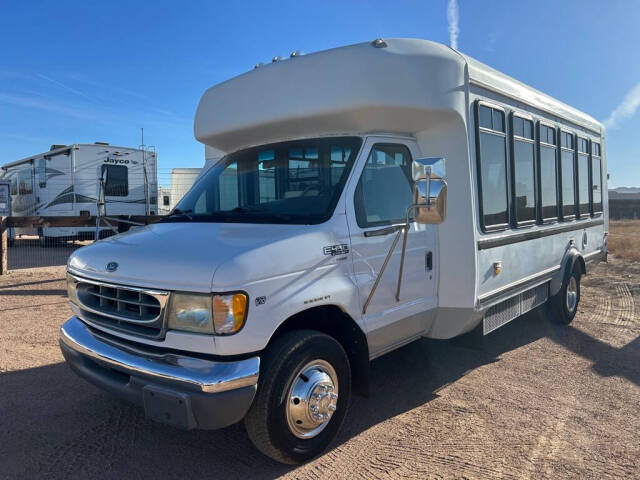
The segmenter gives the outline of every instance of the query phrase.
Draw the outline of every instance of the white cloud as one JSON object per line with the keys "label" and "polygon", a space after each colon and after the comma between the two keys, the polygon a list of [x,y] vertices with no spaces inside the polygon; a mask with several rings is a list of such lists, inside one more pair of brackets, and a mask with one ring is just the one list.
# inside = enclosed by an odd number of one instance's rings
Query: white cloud
{"label": "white cloud", "polygon": [[640,107],[640,83],[637,83],[634,87],[629,90],[620,104],[615,108],[604,122],[605,128],[615,128],[622,121],[633,116]]}
{"label": "white cloud", "polygon": [[447,16],[448,28],[450,39],[450,44],[451,48],[456,49],[458,48],[459,22],[459,9],[457,0],[448,0],[447,9]]}

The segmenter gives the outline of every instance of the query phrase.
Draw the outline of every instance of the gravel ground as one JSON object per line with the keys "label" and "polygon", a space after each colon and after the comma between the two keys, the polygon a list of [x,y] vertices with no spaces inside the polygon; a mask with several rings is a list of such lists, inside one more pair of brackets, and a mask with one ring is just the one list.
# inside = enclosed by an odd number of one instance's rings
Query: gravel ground
{"label": "gravel ground", "polygon": [[594,269],[584,282],[579,313],[570,328],[551,324],[542,308],[485,337],[483,348],[471,348],[458,341],[419,341],[373,362],[371,398],[355,398],[340,436],[328,453],[303,467],[281,466],[255,452],[241,424],[218,431],[181,431],[145,420],[140,410],[111,397],[74,375],[62,360],[57,343],[58,328],[69,315],[62,267],[17,270],[0,279],[0,478],[8,478],[248,478],[516,478],[640,478],[640,317],[636,312],[635,299],[640,297],[640,265],[613,260]]}

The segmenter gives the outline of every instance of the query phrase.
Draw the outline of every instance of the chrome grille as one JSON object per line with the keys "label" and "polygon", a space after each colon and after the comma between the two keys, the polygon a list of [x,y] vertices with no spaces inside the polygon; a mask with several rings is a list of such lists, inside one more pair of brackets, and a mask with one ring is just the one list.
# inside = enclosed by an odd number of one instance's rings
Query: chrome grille
{"label": "chrome grille", "polygon": [[169,293],[162,291],[149,290],[141,288],[110,284],[69,275],[69,281],[74,284],[75,298],[70,298],[78,307],[81,318],[91,324],[121,331],[132,334],[158,338],[164,334],[164,309]]}
{"label": "chrome grille", "polygon": [[161,309],[160,302],[154,297],[146,293],[135,291],[120,287],[115,287],[103,285],[87,284],[80,283],[78,286],[78,295],[83,304],[94,309],[97,309],[106,314],[115,315],[131,321],[142,322],[154,321],[160,314]]}

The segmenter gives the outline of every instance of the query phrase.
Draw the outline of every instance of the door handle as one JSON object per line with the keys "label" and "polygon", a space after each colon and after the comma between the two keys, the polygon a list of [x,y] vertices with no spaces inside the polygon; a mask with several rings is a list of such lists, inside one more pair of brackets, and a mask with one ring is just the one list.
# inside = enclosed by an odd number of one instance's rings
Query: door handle
{"label": "door handle", "polygon": [[428,251],[425,256],[425,270],[430,272],[433,268],[433,256],[432,251]]}

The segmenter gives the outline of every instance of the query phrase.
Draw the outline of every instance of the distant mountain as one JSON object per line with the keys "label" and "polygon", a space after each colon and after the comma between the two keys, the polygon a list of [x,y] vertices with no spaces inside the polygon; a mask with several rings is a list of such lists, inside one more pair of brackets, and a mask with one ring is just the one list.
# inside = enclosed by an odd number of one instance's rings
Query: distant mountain
{"label": "distant mountain", "polygon": [[639,194],[640,192],[640,187],[618,187],[614,189],[609,189],[609,192],[615,192],[619,194]]}
{"label": "distant mountain", "polygon": [[640,200],[640,187],[618,187],[617,189],[608,189],[609,199],[622,200]]}

